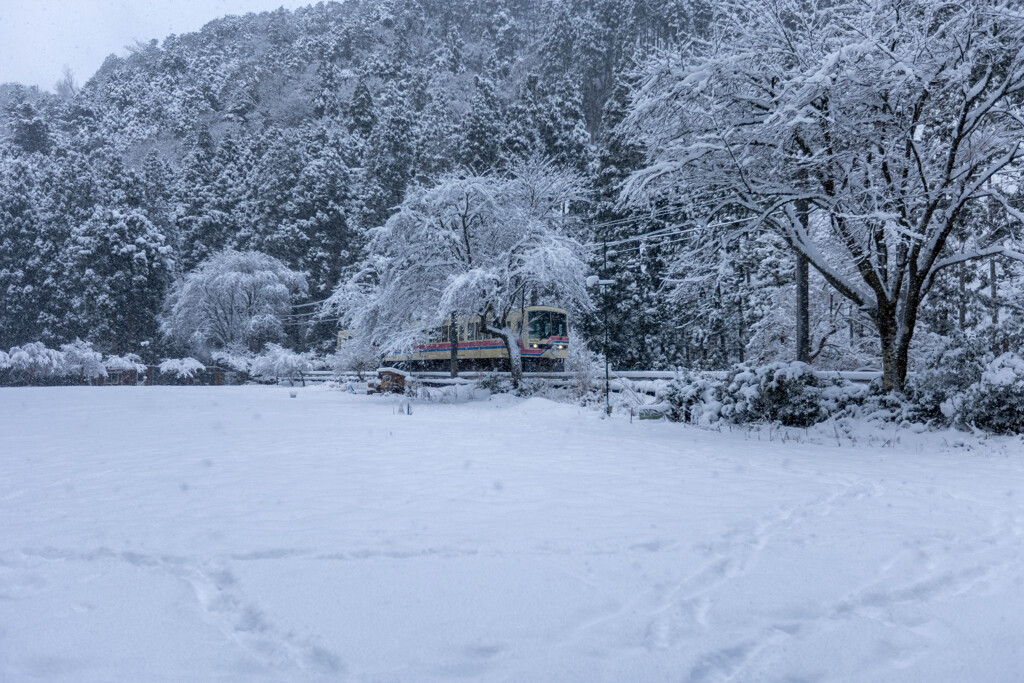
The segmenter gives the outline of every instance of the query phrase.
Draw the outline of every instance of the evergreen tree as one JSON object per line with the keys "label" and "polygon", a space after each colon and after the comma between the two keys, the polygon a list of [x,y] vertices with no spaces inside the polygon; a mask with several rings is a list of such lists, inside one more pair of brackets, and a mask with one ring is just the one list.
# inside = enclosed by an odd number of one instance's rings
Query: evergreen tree
{"label": "evergreen tree", "polygon": [[411,174],[414,151],[412,144],[413,136],[413,119],[402,92],[393,84],[388,86],[382,94],[378,111],[379,119],[367,145],[364,161],[366,172],[364,225],[371,226],[381,225],[391,213],[401,202]]}
{"label": "evergreen tree", "polygon": [[475,93],[470,105],[470,110],[465,120],[462,139],[460,162],[475,173],[481,174],[496,170],[500,157],[500,142],[503,128],[502,122],[503,118],[501,104],[495,92],[494,84],[487,78],[478,76],[474,78]]}
{"label": "evergreen tree", "polygon": [[350,124],[350,130],[365,139],[369,138],[376,124],[377,116],[372,95],[364,79],[360,78],[357,82],[348,111]]}

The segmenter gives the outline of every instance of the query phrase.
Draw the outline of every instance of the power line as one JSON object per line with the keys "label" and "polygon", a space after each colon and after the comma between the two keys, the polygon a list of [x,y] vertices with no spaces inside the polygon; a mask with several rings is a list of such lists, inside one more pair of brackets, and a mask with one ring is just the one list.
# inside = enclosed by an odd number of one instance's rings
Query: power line
{"label": "power line", "polygon": [[322,300],[315,301],[307,303],[301,304],[295,304],[291,305],[291,308],[303,308],[317,305],[327,301],[331,298],[329,297]]}
{"label": "power line", "polygon": [[583,245],[585,249],[591,250],[599,248],[611,247],[636,241],[692,233],[747,222],[751,219],[737,219],[737,220],[699,225],[688,228],[681,228],[677,225],[667,227],[657,230],[612,241],[606,241],[594,242]]}

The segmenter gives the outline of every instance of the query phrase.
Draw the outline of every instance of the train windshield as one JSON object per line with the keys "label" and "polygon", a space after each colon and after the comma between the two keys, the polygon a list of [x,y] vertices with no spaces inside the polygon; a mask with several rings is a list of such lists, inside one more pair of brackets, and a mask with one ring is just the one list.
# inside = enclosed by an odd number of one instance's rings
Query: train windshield
{"label": "train windshield", "polygon": [[567,337],[567,319],[566,314],[558,312],[548,311],[531,311],[529,315],[528,334],[530,338],[544,339],[552,337]]}

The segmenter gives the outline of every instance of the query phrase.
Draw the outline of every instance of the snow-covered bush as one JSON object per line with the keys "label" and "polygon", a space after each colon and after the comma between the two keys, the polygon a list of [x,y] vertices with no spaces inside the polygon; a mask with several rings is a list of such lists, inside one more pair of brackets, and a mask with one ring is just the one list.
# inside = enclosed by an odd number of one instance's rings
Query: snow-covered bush
{"label": "snow-covered bush", "polygon": [[274,343],[267,343],[262,354],[256,358],[254,366],[254,373],[266,378],[275,377],[273,378],[293,380],[298,379],[304,382],[303,375],[311,370],[313,365],[313,357],[311,353],[299,353]]}
{"label": "snow-covered bush", "polygon": [[949,409],[943,409],[943,404],[948,404],[966,391],[972,385],[979,382],[987,364],[993,360],[990,341],[977,334],[958,334],[948,338],[930,350],[920,368],[908,379],[907,396],[910,402],[911,418],[916,421],[948,425],[953,417]]}
{"label": "snow-covered bush", "polygon": [[485,376],[477,381],[477,386],[488,391],[493,394],[508,393],[513,392],[513,386],[510,378],[500,374],[494,373]]}
{"label": "snow-covered bush", "polygon": [[74,342],[62,345],[61,349],[65,362],[65,374],[74,375],[88,381],[106,377],[107,371],[103,363],[102,354],[94,350],[90,343],[77,338]]}
{"label": "snow-covered bush", "polygon": [[569,335],[572,341],[569,346],[567,357],[565,361],[565,370],[573,375],[573,389],[578,397],[582,397],[596,389],[599,378],[603,378],[603,370],[604,360],[602,356],[589,348],[586,340],[578,329],[572,328]]}
{"label": "snow-covered bush", "polygon": [[159,366],[159,370],[161,374],[173,375],[178,379],[192,379],[197,374],[205,370],[205,365],[194,358],[189,357],[182,359],[165,359]]}
{"label": "snow-covered bush", "polygon": [[144,373],[147,367],[140,357],[133,353],[129,353],[122,356],[114,355],[108,355],[103,362],[105,369],[110,372],[131,372]]}
{"label": "snow-covered bush", "polygon": [[10,349],[6,363],[11,374],[18,381],[31,384],[43,382],[50,382],[67,374],[66,359],[61,351],[49,348],[40,342],[32,342],[21,346],[15,346]]}
{"label": "snow-covered bush", "polygon": [[379,349],[371,343],[366,336],[357,335],[349,337],[342,342],[337,352],[331,357],[330,362],[331,369],[338,375],[347,372],[355,372],[361,381],[364,373],[373,372],[380,364],[380,356]]}
{"label": "snow-covered bush", "polygon": [[1013,353],[1004,353],[987,365],[979,380],[971,385],[964,393],[955,396],[943,403],[942,408],[945,414],[959,424],[973,426],[993,433],[1010,434],[1024,432],[1024,359]]}
{"label": "snow-covered bush", "polygon": [[109,375],[114,375],[110,378],[115,384],[120,383],[122,384],[136,381],[146,373],[147,367],[140,357],[133,353],[129,353],[122,356],[116,355],[110,355],[106,356],[103,362],[105,368]]}
{"label": "snow-covered bush", "polygon": [[731,421],[738,423],[761,422],[777,422],[786,426],[807,427],[826,417],[822,404],[822,381],[815,376],[810,366],[804,363],[795,362],[791,363],[774,363],[756,367],[738,366],[725,388],[722,415]]}
{"label": "snow-covered bush", "polygon": [[717,398],[723,384],[704,374],[682,371],[657,394],[657,398],[668,406],[667,417],[672,421],[697,423],[718,420],[721,403]]}
{"label": "snow-covered bush", "polygon": [[806,364],[795,362],[757,366],[737,365],[727,373],[703,372],[682,372],[657,393],[657,398],[667,407],[666,414],[672,421],[684,421],[707,425],[722,421],[737,424],[769,422],[787,426],[806,427],[860,404],[869,393],[869,388],[841,380],[822,379]]}
{"label": "snow-covered bush", "polygon": [[0,349],[0,372],[2,372],[10,369],[11,365],[9,355],[4,351]]}

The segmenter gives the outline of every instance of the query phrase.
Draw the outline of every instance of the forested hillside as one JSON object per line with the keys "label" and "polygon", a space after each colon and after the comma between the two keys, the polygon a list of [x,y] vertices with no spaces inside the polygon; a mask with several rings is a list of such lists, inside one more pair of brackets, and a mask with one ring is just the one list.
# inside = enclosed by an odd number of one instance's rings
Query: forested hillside
{"label": "forested hillside", "polygon": [[[621,368],[720,367],[736,362],[794,358],[794,256],[783,238],[767,230],[729,236],[698,226],[680,192],[651,193],[627,205],[619,201],[623,182],[651,162],[651,139],[631,115],[649,56],[675,54],[708,32],[714,4],[682,0],[354,0],[213,21],[199,32],[138,45],[124,58],[112,57],[81,88],[63,87],[59,96],[6,84],[0,90],[0,294],[0,349],[38,339],[52,345],[82,338],[104,352],[167,355],[172,343],[159,332],[159,318],[172,283],[224,248],[265,252],[306,276],[309,303],[325,300],[363,255],[368,230],[385,224],[412,185],[429,186],[446,173],[500,175],[523,158],[539,158],[582,176],[586,196],[573,204],[593,271],[616,281],[580,322],[580,331],[596,339],[608,319],[612,363]],[[997,326],[1001,345],[1020,327],[1021,270],[1009,260],[969,262],[945,272],[922,319],[923,339]],[[871,318],[811,273],[811,346],[817,365],[854,367],[877,362],[877,336]],[[337,323],[329,319],[313,324],[310,305],[286,319],[292,345],[329,349]]]}

